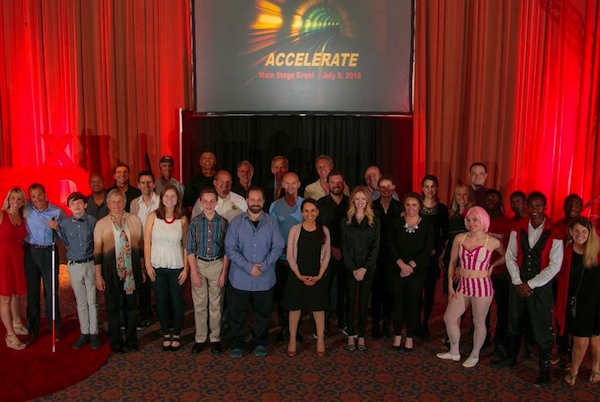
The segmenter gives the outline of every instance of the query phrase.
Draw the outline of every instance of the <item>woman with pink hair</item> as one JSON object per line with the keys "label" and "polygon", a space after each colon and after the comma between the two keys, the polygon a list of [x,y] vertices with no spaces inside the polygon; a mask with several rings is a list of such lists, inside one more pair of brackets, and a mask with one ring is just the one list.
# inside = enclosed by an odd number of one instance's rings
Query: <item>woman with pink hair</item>
{"label": "woman with pink hair", "polygon": [[[439,359],[460,361],[460,317],[471,304],[472,307],[474,330],[472,352],[462,365],[467,368],[473,367],[478,363],[480,351],[486,338],[486,317],[493,299],[494,293],[490,276],[494,267],[504,263],[504,247],[499,240],[487,234],[490,223],[489,215],[483,208],[476,206],[468,210],[465,219],[466,233],[456,236],[452,245],[450,261],[448,269],[449,276],[452,280],[448,286],[448,305],[444,316],[444,320],[450,343],[450,352],[436,354]],[[497,251],[502,256],[492,263],[490,261],[493,251]],[[455,292],[452,281],[458,281],[458,286]],[[457,263],[460,258],[460,264]]]}

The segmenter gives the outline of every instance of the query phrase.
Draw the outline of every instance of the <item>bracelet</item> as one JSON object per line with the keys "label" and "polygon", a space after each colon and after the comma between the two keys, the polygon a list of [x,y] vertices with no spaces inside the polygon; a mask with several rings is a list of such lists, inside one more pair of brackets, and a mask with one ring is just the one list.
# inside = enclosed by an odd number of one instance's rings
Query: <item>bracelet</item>
{"label": "bracelet", "polygon": [[104,278],[100,276],[101,277],[96,277],[96,280],[101,280]]}

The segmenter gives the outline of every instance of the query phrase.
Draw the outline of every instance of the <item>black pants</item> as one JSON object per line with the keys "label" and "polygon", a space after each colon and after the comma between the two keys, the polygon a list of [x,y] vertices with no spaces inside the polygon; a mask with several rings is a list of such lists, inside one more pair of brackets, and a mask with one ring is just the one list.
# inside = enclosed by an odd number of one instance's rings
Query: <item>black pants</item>
{"label": "black pants", "polygon": [[512,286],[509,278],[501,275],[492,276],[492,282],[495,294],[494,297],[496,304],[496,314],[497,318],[494,339],[496,346],[501,345],[506,348],[507,344],[508,318],[509,294],[509,290]]}
{"label": "black pants", "polygon": [[152,307],[151,288],[150,279],[146,276],[146,281],[142,283],[139,287],[138,291],[139,303],[139,315],[140,321],[144,321],[152,319]]}
{"label": "black pants", "polygon": [[120,281],[118,287],[112,287],[106,289],[105,296],[106,307],[108,323],[109,341],[112,351],[123,350],[123,338],[121,334],[120,323],[120,306],[122,301],[126,316],[125,323],[125,344],[130,348],[138,348],[138,343],[136,326],[138,311],[138,297],[137,290],[128,296],[125,292],[123,281]]}
{"label": "black pants", "polygon": [[365,337],[368,309],[368,305],[373,281],[376,271],[372,269],[367,271],[362,281],[357,281],[354,277],[352,272],[346,273],[347,285],[347,298],[348,302],[347,317],[347,332],[349,336],[359,335],[358,337]]}
{"label": "black pants", "polygon": [[183,269],[175,269],[155,268],[156,280],[152,283],[156,299],[156,307],[163,335],[168,334],[171,323],[173,323],[173,335],[180,335],[183,326],[184,318],[184,307],[183,286],[178,284],[178,278]]}
{"label": "black pants", "polygon": [[288,262],[280,259],[276,263],[276,283],[274,287],[274,302],[277,303],[278,322],[281,327],[282,331],[287,332],[289,329],[289,311],[285,310],[282,306],[283,296],[288,277],[290,270]]}
{"label": "black pants", "polygon": [[338,328],[343,329],[346,325],[347,295],[347,276],[343,260],[341,261],[336,260],[332,257],[329,264],[327,272],[329,283],[330,296],[331,298],[330,302],[331,310],[335,308],[337,315]]}
{"label": "black pants", "polygon": [[[41,314],[40,307],[40,278],[43,284],[46,322],[50,329],[52,328],[52,246],[44,248],[37,248],[25,243],[25,256],[24,260],[25,266],[25,273],[28,291],[27,296],[27,316],[28,328],[30,333],[38,333],[40,329]],[[59,276],[59,269],[58,252],[55,252],[54,264],[55,268],[54,282],[55,286],[54,296],[55,310],[55,319],[56,329],[61,329],[61,319],[58,296]]]}
{"label": "black pants", "polygon": [[541,350],[547,350],[552,348],[554,341],[554,336],[552,326],[552,311],[553,307],[552,282],[534,289],[532,296],[525,298],[519,296],[514,286],[509,286],[508,336],[520,339],[526,329],[530,330],[534,340]]}
{"label": "black pants", "polygon": [[226,294],[228,299],[229,313],[228,317],[229,323],[229,335],[230,345],[232,349],[242,347],[243,340],[247,333],[248,306],[252,305],[253,311],[253,321],[252,326],[253,338],[256,347],[257,345],[267,346],[268,340],[269,327],[274,296],[274,287],[265,291],[247,291],[236,289],[229,283]]}
{"label": "black pants", "polygon": [[406,335],[409,339],[415,336],[419,325],[419,303],[425,279],[416,278],[412,279],[403,278],[399,276],[400,270],[395,269],[393,274],[388,275],[388,279],[392,295],[393,304],[392,311],[394,323],[394,331],[396,336],[401,335],[404,324],[406,321]]}
{"label": "black pants", "polygon": [[[379,264],[374,276],[372,287],[371,302],[371,306],[372,324],[374,328],[378,327],[380,322],[383,321],[384,326],[387,322],[388,326],[391,319],[392,302],[391,293],[387,281],[385,270],[385,263],[383,262]],[[389,331],[389,328],[383,328],[384,331]]]}

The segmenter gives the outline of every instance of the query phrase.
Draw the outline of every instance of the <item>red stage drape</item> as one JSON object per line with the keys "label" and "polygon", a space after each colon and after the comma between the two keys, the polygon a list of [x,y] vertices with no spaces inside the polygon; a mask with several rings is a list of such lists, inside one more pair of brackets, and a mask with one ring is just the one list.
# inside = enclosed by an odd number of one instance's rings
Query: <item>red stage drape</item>
{"label": "red stage drape", "polygon": [[[600,176],[595,174],[600,152],[598,129],[600,60],[599,5],[595,0],[482,1],[460,0],[416,0],[415,114],[413,187],[418,188],[425,172],[439,175],[444,200],[459,179],[467,180],[468,164],[481,160],[489,166],[488,184],[507,193],[515,189],[544,191],[549,197],[553,215],[558,216],[564,196],[571,191],[582,194],[585,200],[600,192]],[[154,163],[163,152],[178,158],[178,107],[192,109],[192,79],[190,5],[188,0],[2,0],[0,10],[0,94],[1,166],[17,168],[36,166],[77,166],[89,171],[101,171],[111,183],[111,167],[121,160],[130,164],[134,174],[145,167],[144,155],[147,151]]]}
{"label": "red stage drape", "polygon": [[178,109],[191,107],[191,73],[190,0],[2,0],[0,8],[0,86],[0,127],[2,134],[0,166],[16,168],[38,166],[78,166],[91,172],[102,172],[108,184],[113,182],[111,168],[120,161],[130,164],[133,174],[146,167],[143,156],[147,152],[156,165],[161,154],[168,153],[179,159],[179,128]]}
{"label": "red stage drape", "polygon": [[500,189],[506,194],[517,189],[527,192],[541,189],[549,198],[550,211],[554,218],[561,218],[563,198],[570,192],[581,194],[586,201],[600,192],[600,176],[596,174],[600,155],[599,126],[600,22],[598,2],[593,0],[485,1],[457,0],[452,2],[419,0],[416,7],[415,154],[416,168],[412,184],[418,189],[422,175],[429,172],[440,176],[443,194],[448,198],[457,180],[468,181],[468,167],[474,160],[486,163],[489,171],[488,186]]}

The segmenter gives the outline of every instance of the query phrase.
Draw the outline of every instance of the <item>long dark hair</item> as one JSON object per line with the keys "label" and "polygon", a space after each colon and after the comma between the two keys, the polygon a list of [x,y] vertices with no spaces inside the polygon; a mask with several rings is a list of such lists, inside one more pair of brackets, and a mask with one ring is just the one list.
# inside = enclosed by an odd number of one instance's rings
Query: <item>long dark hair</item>
{"label": "long dark hair", "polygon": [[156,218],[164,220],[166,215],[166,209],[163,203],[163,197],[168,190],[172,190],[176,193],[177,197],[177,203],[174,208],[174,218],[179,219],[183,216],[182,197],[181,193],[179,191],[175,186],[171,184],[167,184],[161,191],[160,195],[159,206],[156,212]]}
{"label": "long dark hair", "polygon": [[[321,222],[320,217],[317,217],[316,222],[316,234],[318,239],[324,244],[326,241],[326,236]],[[304,199],[301,205],[301,212],[307,203],[314,205],[317,208],[317,212],[320,209],[318,203],[315,199],[311,198],[307,198],[305,199]]]}

